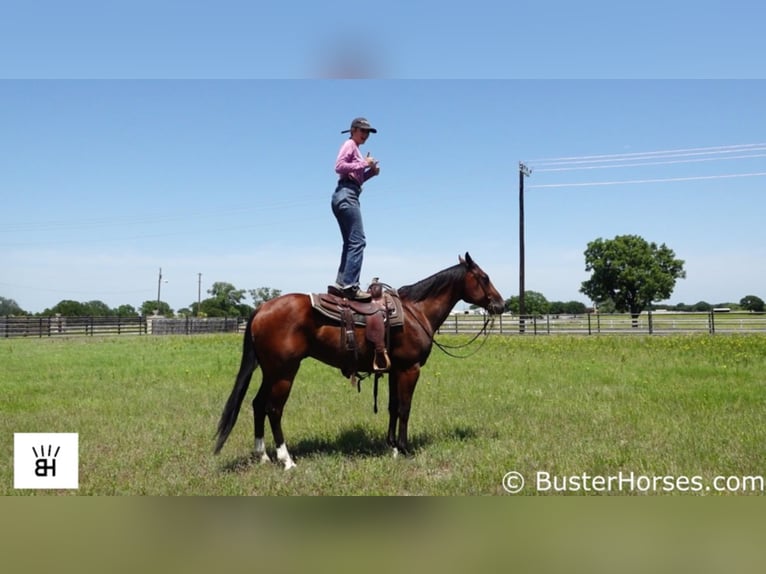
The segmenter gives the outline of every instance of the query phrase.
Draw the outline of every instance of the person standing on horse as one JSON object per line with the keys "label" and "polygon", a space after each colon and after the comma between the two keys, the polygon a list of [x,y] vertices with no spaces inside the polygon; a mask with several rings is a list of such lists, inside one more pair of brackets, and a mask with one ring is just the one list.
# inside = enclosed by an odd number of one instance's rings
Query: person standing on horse
{"label": "person standing on horse", "polygon": [[349,139],[342,144],[336,160],[335,170],[339,177],[331,202],[332,210],[339,226],[343,241],[341,258],[335,285],[330,287],[329,291],[354,300],[369,300],[372,296],[361,289],[359,284],[363,259],[363,254],[366,244],[360,205],[360,196],[362,192],[362,185],[369,179],[379,174],[380,170],[377,160],[368,153],[366,157],[362,156],[359,147],[365,143],[371,133],[377,133],[376,129],[371,126],[367,119],[360,117],[352,121],[350,129],[340,132],[350,134]]}

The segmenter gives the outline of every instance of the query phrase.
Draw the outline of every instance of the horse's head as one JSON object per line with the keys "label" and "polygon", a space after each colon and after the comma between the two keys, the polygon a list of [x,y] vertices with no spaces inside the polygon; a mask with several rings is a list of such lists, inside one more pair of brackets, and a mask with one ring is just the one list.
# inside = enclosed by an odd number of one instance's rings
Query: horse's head
{"label": "horse's head", "polygon": [[503,312],[504,308],[504,300],[492,283],[489,277],[473,260],[468,252],[466,252],[465,258],[459,256],[460,263],[466,268],[464,292],[463,298],[466,302],[480,306],[486,310],[491,314],[499,314]]}

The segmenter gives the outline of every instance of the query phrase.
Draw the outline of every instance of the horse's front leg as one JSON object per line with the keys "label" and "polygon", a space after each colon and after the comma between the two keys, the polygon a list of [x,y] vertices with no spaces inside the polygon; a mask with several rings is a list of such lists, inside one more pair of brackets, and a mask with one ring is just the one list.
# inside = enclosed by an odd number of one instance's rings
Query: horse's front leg
{"label": "horse's front leg", "polygon": [[[396,425],[396,420],[398,417],[398,432],[393,445],[396,454],[397,450],[403,454],[410,455],[411,453],[408,440],[408,423],[413,395],[420,373],[420,366],[417,364],[404,371],[399,371],[394,378],[393,373],[390,379],[395,379],[389,385],[391,391],[395,388],[395,393],[389,393],[396,396],[396,417],[390,410],[389,439],[389,444],[391,444],[393,436],[393,429]],[[388,407],[391,409],[391,400]]]}

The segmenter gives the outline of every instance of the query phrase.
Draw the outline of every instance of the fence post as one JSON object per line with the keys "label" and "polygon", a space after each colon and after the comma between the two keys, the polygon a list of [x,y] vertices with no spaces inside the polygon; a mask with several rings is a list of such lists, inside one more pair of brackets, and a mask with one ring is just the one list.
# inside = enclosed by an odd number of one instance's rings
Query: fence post
{"label": "fence post", "polygon": [[715,326],[714,311],[711,309],[709,312],[709,333],[711,334],[715,334]]}
{"label": "fence post", "polygon": [[649,335],[653,334],[653,324],[652,313],[651,308],[649,308],[648,313],[648,323]]}

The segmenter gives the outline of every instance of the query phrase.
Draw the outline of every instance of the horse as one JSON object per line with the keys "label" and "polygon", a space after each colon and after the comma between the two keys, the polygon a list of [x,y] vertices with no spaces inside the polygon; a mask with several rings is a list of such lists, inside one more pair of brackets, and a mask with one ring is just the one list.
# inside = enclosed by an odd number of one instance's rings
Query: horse
{"label": "horse", "polygon": [[[264,462],[271,462],[265,447],[265,421],[268,417],[276,449],[276,459],[288,470],[296,465],[287,448],[281,423],[283,411],[302,360],[311,357],[331,366],[343,369],[346,350],[341,343],[340,326],[313,308],[308,294],[291,293],[266,301],[249,317],[244,337],[240,368],[218,424],[214,454],[219,453],[233,428],[255,369],[260,365],[262,370],[262,382],[252,402],[255,440],[254,458]],[[459,300],[482,307],[492,316],[504,311],[504,301],[488,276],[466,252],[465,257],[459,256],[457,264],[398,290],[403,310],[403,325],[390,331],[390,366],[388,381],[389,398],[388,403],[389,420],[387,442],[395,454],[411,455],[408,439],[408,422],[414,391],[421,371],[431,352],[435,333]],[[374,349],[365,339],[362,327],[355,327],[358,348],[359,372],[373,372]]]}

